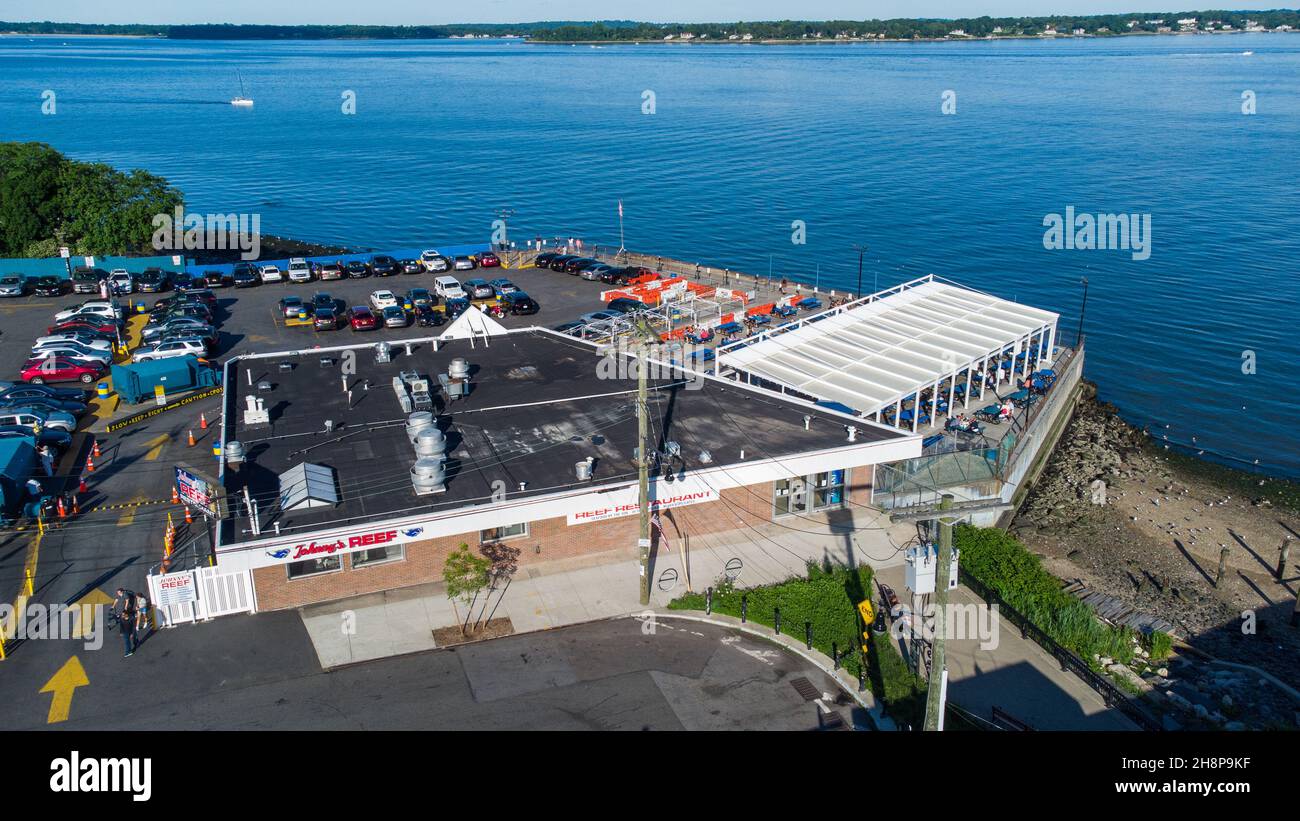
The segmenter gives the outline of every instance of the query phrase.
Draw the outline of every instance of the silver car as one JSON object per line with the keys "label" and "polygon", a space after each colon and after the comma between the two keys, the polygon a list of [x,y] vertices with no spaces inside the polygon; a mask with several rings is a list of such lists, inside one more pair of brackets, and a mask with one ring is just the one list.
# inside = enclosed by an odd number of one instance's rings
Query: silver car
{"label": "silver car", "polygon": [[20,297],[24,295],[25,288],[22,276],[10,275],[0,278],[0,297]]}

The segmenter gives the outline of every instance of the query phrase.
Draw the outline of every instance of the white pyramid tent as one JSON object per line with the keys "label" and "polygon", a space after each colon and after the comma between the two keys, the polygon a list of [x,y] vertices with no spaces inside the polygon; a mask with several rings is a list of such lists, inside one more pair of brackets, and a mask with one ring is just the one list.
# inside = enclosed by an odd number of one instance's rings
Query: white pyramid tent
{"label": "white pyramid tent", "polygon": [[442,339],[460,339],[504,334],[508,332],[506,328],[485,314],[477,306],[471,305],[438,337]]}

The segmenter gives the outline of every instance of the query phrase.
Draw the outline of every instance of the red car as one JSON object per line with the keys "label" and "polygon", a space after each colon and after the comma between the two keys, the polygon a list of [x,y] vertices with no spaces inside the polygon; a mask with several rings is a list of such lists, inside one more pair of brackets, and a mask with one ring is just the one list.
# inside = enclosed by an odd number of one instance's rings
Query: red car
{"label": "red car", "polygon": [[499,258],[493,252],[483,252],[478,258],[478,263],[480,267],[500,267],[501,263]]}
{"label": "red car", "polygon": [[52,335],[64,331],[87,331],[93,333],[115,337],[118,332],[118,325],[111,320],[92,317],[80,317],[75,319],[56,324],[48,327],[47,333]]}
{"label": "red car", "polygon": [[355,306],[350,309],[348,313],[348,320],[352,331],[369,330],[375,330],[378,326],[378,320],[368,307],[362,306]]}
{"label": "red car", "polygon": [[48,382],[57,382],[78,381],[88,384],[93,382],[104,374],[104,369],[98,365],[78,363],[59,356],[42,360],[28,360],[21,371],[20,380],[34,384],[42,384]]}

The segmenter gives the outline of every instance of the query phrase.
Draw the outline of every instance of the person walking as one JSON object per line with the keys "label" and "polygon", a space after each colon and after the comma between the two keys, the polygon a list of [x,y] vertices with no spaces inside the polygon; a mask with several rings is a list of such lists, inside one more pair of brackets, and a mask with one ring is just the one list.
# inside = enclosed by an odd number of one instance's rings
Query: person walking
{"label": "person walking", "polygon": [[148,597],[142,593],[136,595],[136,605],[137,617],[136,630],[138,638],[137,643],[140,639],[148,636],[152,628],[152,622],[150,618],[150,603]]}
{"label": "person walking", "polygon": [[124,657],[130,657],[134,652],[138,644],[136,634],[136,616],[134,612],[123,611],[118,617],[118,625],[124,641]]}
{"label": "person walking", "polygon": [[47,477],[54,477],[54,463],[52,450],[48,444],[43,444],[39,446],[38,451],[44,471]]}

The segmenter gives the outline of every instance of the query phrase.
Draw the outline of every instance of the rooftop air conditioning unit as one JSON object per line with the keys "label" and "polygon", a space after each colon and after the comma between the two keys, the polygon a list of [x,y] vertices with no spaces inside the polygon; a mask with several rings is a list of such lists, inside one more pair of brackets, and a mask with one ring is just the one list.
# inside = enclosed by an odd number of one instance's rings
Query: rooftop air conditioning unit
{"label": "rooftop air conditioning unit", "polygon": [[444,435],[437,427],[433,426],[419,431],[414,442],[415,452],[417,459],[428,458],[444,459],[446,454],[446,441]]}
{"label": "rooftop air conditioning unit", "polygon": [[425,457],[417,460],[410,470],[413,488],[416,495],[428,495],[445,492],[445,480],[444,459],[434,457]]}
{"label": "rooftop air conditioning unit", "polygon": [[414,444],[419,433],[423,430],[434,427],[434,418],[432,413],[428,411],[416,411],[408,416],[405,428],[409,440]]}

